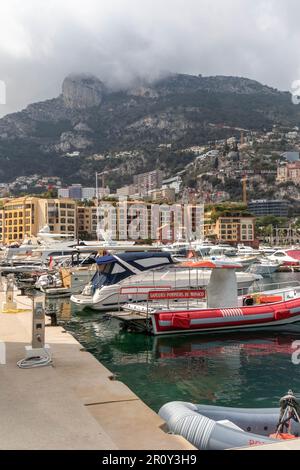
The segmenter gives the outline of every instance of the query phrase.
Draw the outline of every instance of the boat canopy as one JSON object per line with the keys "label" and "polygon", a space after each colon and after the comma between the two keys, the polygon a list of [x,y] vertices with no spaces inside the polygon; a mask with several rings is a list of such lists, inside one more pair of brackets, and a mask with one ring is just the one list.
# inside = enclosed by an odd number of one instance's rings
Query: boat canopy
{"label": "boat canopy", "polygon": [[99,265],[106,264],[111,262],[115,262],[116,260],[113,255],[105,255],[107,256],[97,257],[96,260],[97,265]]}
{"label": "boat canopy", "polygon": [[170,253],[166,252],[126,252],[124,253],[119,253],[115,255],[108,255],[101,257],[96,258],[96,263],[99,265],[105,264],[113,262],[118,262],[123,261],[127,264],[129,264],[143,270],[170,264],[174,264]]}
{"label": "boat canopy", "polygon": [[119,253],[115,255],[108,255],[96,258],[96,262],[99,267],[91,281],[94,288],[95,289],[99,288],[105,285],[110,285],[115,284],[132,275],[141,273],[147,270],[154,269],[173,264],[173,261],[170,253],[166,252],[128,252],[124,253]]}

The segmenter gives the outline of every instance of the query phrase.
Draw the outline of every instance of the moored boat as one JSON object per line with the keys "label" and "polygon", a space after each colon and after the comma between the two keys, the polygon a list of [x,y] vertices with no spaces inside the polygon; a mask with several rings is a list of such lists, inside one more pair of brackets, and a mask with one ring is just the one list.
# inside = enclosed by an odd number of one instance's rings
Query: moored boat
{"label": "moored boat", "polygon": [[[183,263],[175,265],[169,252],[146,253],[124,253],[116,255],[111,255],[97,259],[98,269],[90,284],[86,286],[81,294],[71,296],[71,301],[79,308],[89,308],[97,310],[108,311],[119,308],[119,306],[132,300],[140,302],[147,301],[148,294],[151,290],[159,288],[180,289],[204,287],[208,285],[211,277],[211,270],[203,269],[200,264],[198,268],[196,263]],[[247,291],[254,282],[262,277],[250,273],[238,272],[236,286],[241,291]],[[235,265],[239,269],[242,265]]]}
{"label": "moored boat", "polygon": [[266,260],[268,259],[262,259],[250,265],[248,269],[249,271],[250,272],[264,276],[270,276],[275,272],[276,272],[281,265],[281,262]]}
{"label": "moored boat", "polygon": [[170,432],[181,435],[197,448],[203,450],[221,450],[275,443],[283,439],[297,439],[300,432],[300,407],[292,391],[280,399],[280,409],[275,408],[253,409],[233,408],[193,404],[184,402],[169,402],[160,409],[159,414],[166,423]]}
{"label": "moored boat", "polygon": [[[127,320],[130,320],[130,311],[136,316],[144,316],[148,333],[159,335],[179,333],[203,333],[232,331],[250,329],[258,329],[276,327],[300,321],[300,287],[289,286],[255,294],[238,297],[237,290],[237,280],[236,265],[209,261],[194,263],[197,267],[203,266],[213,270],[206,290],[154,290],[149,292],[147,304],[141,305],[130,303],[125,305],[121,308],[128,313]],[[152,300],[165,302],[164,306],[152,304]],[[182,303],[183,299],[186,304]]]}
{"label": "moored boat", "polygon": [[299,267],[300,265],[300,250],[298,249],[290,248],[292,249],[282,249],[275,251],[276,252],[269,256],[268,255],[268,259],[272,261],[279,262],[280,262],[283,267]]}
{"label": "moored boat", "polygon": [[[149,316],[151,319],[152,333],[158,335],[180,333],[202,333],[231,331],[240,330],[269,328],[294,323],[300,321],[300,296],[296,299],[285,302],[283,301],[245,307],[210,309],[180,310],[158,311],[150,312]],[[274,296],[275,300],[279,298]]]}

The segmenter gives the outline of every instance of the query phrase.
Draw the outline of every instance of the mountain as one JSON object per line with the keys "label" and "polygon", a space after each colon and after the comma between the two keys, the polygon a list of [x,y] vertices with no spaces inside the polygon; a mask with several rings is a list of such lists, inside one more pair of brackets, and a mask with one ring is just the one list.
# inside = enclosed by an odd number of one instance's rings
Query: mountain
{"label": "mountain", "polygon": [[[277,90],[246,78],[218,76],[210,77],[173,74],[154,83],[140,83],[128,90],[115,91],[110,89],[96,77],[86,74],[71,75],[65,78],[62,87],[62,93],[56,98],[32,104],[22,111],[8,115],[0,119],[0,180],[9,181],[17,176],[30,174],[59,175],[66,181],[91,182],[95,171],[108,170],[119,167],[124,182],[129,174],[162,166],[171,171],[188,162],[171,151],[165,155],[158,149],[159,145],[172,143],[172,149],[179,150],[195,145],[203,145],[209,140],[228,137],[234,133],[227,127],[254,130],[271,129],[274,124],[289,126],[300,126],[300,107],[292,104],[290,93]],[[109,155],[127,150],[136,151],[134,159],[122,161],[114,158],[93,158],[95,154]],[[65,155],[76,151],[80,153],[79,157],[70,158]]]}

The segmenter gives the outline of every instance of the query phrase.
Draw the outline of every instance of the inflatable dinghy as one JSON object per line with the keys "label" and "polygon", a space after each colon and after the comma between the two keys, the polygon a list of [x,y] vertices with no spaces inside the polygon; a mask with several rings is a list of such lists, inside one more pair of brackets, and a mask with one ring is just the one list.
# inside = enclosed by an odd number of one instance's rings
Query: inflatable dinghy
{"label": "inflatable dinghy", "polygon": [[197,448],[203,450],[219,450],[275,443],[280,439],[296,439],[300,434],[300,406],[291,391],[280,400],[280,411],[276,408],[264,409],[246,409],[199,405],[183,402],[172,402],[165,405],[159,410],[159,415],[166,423],[170,432],[181,435]]}

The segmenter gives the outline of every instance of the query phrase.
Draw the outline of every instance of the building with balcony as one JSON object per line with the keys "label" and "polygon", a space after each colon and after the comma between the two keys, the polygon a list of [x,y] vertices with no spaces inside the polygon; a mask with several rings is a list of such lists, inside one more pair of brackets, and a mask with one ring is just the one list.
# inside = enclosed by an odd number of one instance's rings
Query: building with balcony
{"label": "building with balcony", "polygon": [[153,171],[141,174],[134,175],[133,180],[134,186],[135,184],[137,188],[137,192],[143,196],[146,196],[150,193],[148,192],[155,189],[160,189],[162,185],[163,177],[163,172],[160,170],[155,170]]}
{"label": "building with balcony", "polygon": [[[67,188],[62,188],[58,189],[58,198],[68,198],[73,199],[78,201],[91,200],[96,198],[96,187],[84,187],[80,184],[73,184]],[[98,187],[98,195],[99,199],[109,195],[110,193],[110,189],[107,185],[107,187]]]}
{"label": "building with balcony", "polygon": [[[203,222],[197,206],[177,204],[151,204],[144,201],[127,201],[101,202],[98,209],[95,206],[91,207],[77,206],[78,237],[83,238],[97,239],[104,236],[108,239],[115,240],[142,240],[151,239],[155,241],[173,242],[179,238],[186,237],[190,239],[188,231],[196,233],[198,229],[199,234],[197,238],[203,238]],[[203,206],[200,207],[203,213]]]}
{"label": "building with balcony", "polygon": [[149,196],[153,201],[158,202],[165,202],[169,204],[171,204],[175,203],[175,189],[173,188],[167,188],[163,189],[164,188],[160,189],[153,190],[149,192]]}
{"label": "building with balcony", "polygon": [[178,194],[180,191],[182,183],[182,179],[181,176],[176,176],[163,180],[162,183],[162,189],[174,189],[176,194]]}
{"label": "building with balcony", "polygon": [[288,217],[288,212],[289,206],[287,200],[267,200],[253,200],[248,203],[248,209],[251,213],[257,217],[261,217],[271,215],[279,217]]}
{"label": "building with balcony", "polygon": [[290,181],[297,185],[300,184],[300,161],[295,161],[297,162],[282,164],[284,165],[279,165],[277,169],[277,182],[281,183]]}
{"label": "building with balcony", "polygon": [[2,217],[2,242],[8,244],[15,242],[20,242],[26,237],[30,238],[37,235],[40,230],[46,225],[48,225],[51,233],[55,233],[70,234],[75,237],[76,233],[76,205],[75,201],[68,199],[45,199],[28,196],[19,198],[5,200],[1,211]]}
{"label": "building with balcony", "polygon": [[255,218],[247,214],[243,214],[242,212],[224,211],[216,220],[212,211],[205,213],[204,226],[204,236],[210,238],[214,239],[220,243],[225,243],[235,245],[242,243],[251,246],[256,246],[255,233]]}
{"label": "building with balcony", "polygon": [[51,233],[56,233],[67,234],[71,235],[75,238],[77,233],[76,224],[76,203],[74,200],[67,198],[63,199],[38,199],[38,211],[37,216],[39,228],[40,229],[46,225],[48,225]]}
{"label": "building with balcony", "polygon": [[127,185],[120,188],[118,188],[116,192],[117,196],[132,196],[138,193],[138,189],[136,185],[132,184],[131,185]]}

